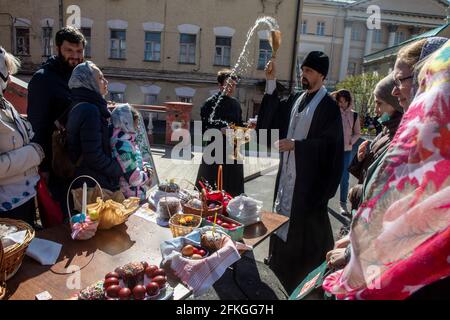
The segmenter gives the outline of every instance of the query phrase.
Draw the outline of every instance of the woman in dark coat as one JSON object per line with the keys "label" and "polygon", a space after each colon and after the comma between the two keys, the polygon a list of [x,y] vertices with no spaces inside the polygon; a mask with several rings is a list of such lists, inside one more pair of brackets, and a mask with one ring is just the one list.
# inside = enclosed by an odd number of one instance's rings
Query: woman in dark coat
{"label": "woman in dark coat", "polygon": [[[110,145],[110,136],[109,119],[111,115],[107,108],[107,103],[104,97],[107,92],[107,82],[99,68],[95,66],[92,62],[88,61],[77,66],[73,72],[69,84],[72,94],[73,106],[68,116],[67,129],[69,154],[73,163],[76,163],[76,171],[75,176],[88,175],[92,177],[98,181],[102,188],[114,191],[119,190],[119,179],[122,174],[121,167],[113,157]],[[89,182],[89,186],[93,186],[93,182]]]}
{"label": "woman in dark coat", "polygon": [[393,75],[391,73],[378,83],[374,91],[374,95],[376,106],[376,111],[379,118],[379,122],[382,126],[382,132],[370,143],[367,141],[362,144],[350,165],[349,170],[358,180],[358,184],[351,188],[348,196],[352,206],[352,210],[356,210],[359,206],[361,202],[363,183],[367,175],[368,168],[385,152],[393,138],[397,130],[403,115],[403,109],[400,105],[395,97],[391,95],[394,85]]}
{"label": "woman in dark coat", "polygon": [[[230,70],[223,70],[218,72],[218,82],[220,90],[218,93],[207,99],[201,109],[201,115],[203,132],[209,129],[216,129],[224,131],[230,123],[238,126],[242,126],[242,111],[239,101],[232,96],[236,86],[236,79]],[[213,187],[216,183],[219,164],[223,164],[223,189],[233,196],[238,196],[244,192],[244,175],[243,164],[236,161],[230,161],[227,157],[231,156],[230,149],[227,154],[226,146],[228,142],[226,136],[222,133],[223,143],[222,156],[217,157],[217,162],[211,163],[206,159],[207,155],[203,155],[196,182],[198,187],[201,189],[201,185],[197,182],[203,178]],[[210,156],[216,157],[214,150]],[[207,145],[211,145],[215,141],[214,139]]]}

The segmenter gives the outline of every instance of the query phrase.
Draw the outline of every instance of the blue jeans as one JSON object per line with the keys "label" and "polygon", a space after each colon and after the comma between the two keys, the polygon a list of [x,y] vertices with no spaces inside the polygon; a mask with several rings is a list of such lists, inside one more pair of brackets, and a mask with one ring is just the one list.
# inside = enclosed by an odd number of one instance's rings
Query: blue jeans
{"label": "blue jeans", "polygon": [[347,201],[348,192],[349,186],[349,173],[348,168],[352,159],[352,151],[345,151],[344,154],[344,165],[340,183],[340,201],[344,203],[348,202]]}

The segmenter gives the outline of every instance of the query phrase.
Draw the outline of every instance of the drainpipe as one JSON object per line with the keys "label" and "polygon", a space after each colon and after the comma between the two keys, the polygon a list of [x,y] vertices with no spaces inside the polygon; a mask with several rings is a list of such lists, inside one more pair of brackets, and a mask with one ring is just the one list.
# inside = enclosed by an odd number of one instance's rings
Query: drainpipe
{"label": "drainpipe", "polygon": [[289,89],[290,92],[293,92],[293,89],[295,81],[296,71],[296,67],[298,48],[298,37],[300,18],[302,8],[303,0],[297,0],[296,19],[294,36],[294,40],[293,43],[294,43],[292,55],[291,70]]}
{"label": "drainpipe", "polygon": [[59,24],[61,30],[64,26],[64,5],[63,0],[59,0]]}
{"label": "drainpipe", "polygon": [[[336,30],[337,18],[339,14],[339,9],[338,11],[334,17],[333,26],[332,37],[331,41],[330,58],[330,67],[331,69],[334,64],[334,51],[335,43],[334,43],[336,36]],[[336,81],[336,83],[334,84],[334,88],[335,87],[338,81]],[[332,70],[331,71],[330,69],[329,74],[332,74]]]}

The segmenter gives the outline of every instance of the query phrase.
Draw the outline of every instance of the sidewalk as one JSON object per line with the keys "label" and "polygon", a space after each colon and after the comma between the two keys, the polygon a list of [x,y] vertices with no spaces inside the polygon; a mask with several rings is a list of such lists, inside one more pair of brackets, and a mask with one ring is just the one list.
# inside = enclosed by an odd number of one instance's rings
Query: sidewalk
{"label": "sidewalk", "polygon": [[[180,179],[185,179],[194,184],[202,157],[202,153],[197,149],[191,152],[190,160],[173,159],[172,154],[173,148],[170,146],[157,145],[152,147],[151,149],[157,172],[160,181],[169,180],[173,178]],[[244,162],[244,181],[246,182],[252,179],[260,176],[270,171],[278,169],[279,159],[269,158],[259,158],[252,154],[251,156],[246,156]]]}

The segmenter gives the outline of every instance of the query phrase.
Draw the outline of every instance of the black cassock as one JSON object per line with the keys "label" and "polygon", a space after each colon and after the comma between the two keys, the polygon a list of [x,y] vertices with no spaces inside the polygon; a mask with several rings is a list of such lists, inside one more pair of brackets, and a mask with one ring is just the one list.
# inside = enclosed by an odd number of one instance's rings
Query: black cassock
{"label": "black cassock", "polygon": [[[222,135],[223,139],[223,154],[224,158],[220,161],[223,166],[223,189],[229,193],[234,197],[244,193],[244,175],[243,164],[236,161],[227,164],[226,146],[227,142],[225,135]],[[239,101],[233,97],[225,96],[220,97],[220,101],[214,113],[213,120],[220,120],[229,124],[233,123],[238,126],[242,126],[242,111]],[[220,129],[228,126],[224,123],[216,122],[211,123],[209,119],[215,105],[220,96],[220,92],[215,95],[207,99],[201,109],[202,128],[204,132],[209,129]],[[219,164],[215,163],[211,164],[207,164],[202,156],[202,162],[199,168],[196,183],[199,188],[198,180],[203,177],[213,186],[217,183],[217,174]],[[214,143],[214,138],[208,143],[209,144]],[[212,152],[212,156],[215,157],[215,152]]]}
{"label": "black cassock", "polygon": [[[334,241],[331,226],[328,215],[328,200],[334,196],[340,181],[343,165],[343,132],[341,116],[339,108],[335,101],[327,94],[321,101],[315,111],[308,134],[305,140],[295,142],[295,163],[296,177],[292,201],[289,230],[286,243],[275,235],[270,236],[269,265],[290,294],[302,280],[325,260],[326,253],[333,248]],[[280,129],[280,139],[286,138],[292,108],[302,93],[293,94],[281,102],[276,91],[271,95],[266,94],[263,99],[258,117],[257,129]],[[306,95],[300,104],[299,111],[303,110],[317,92]],[[277,178],[274,202],[276,198],[281,171],[281,164]]]}

